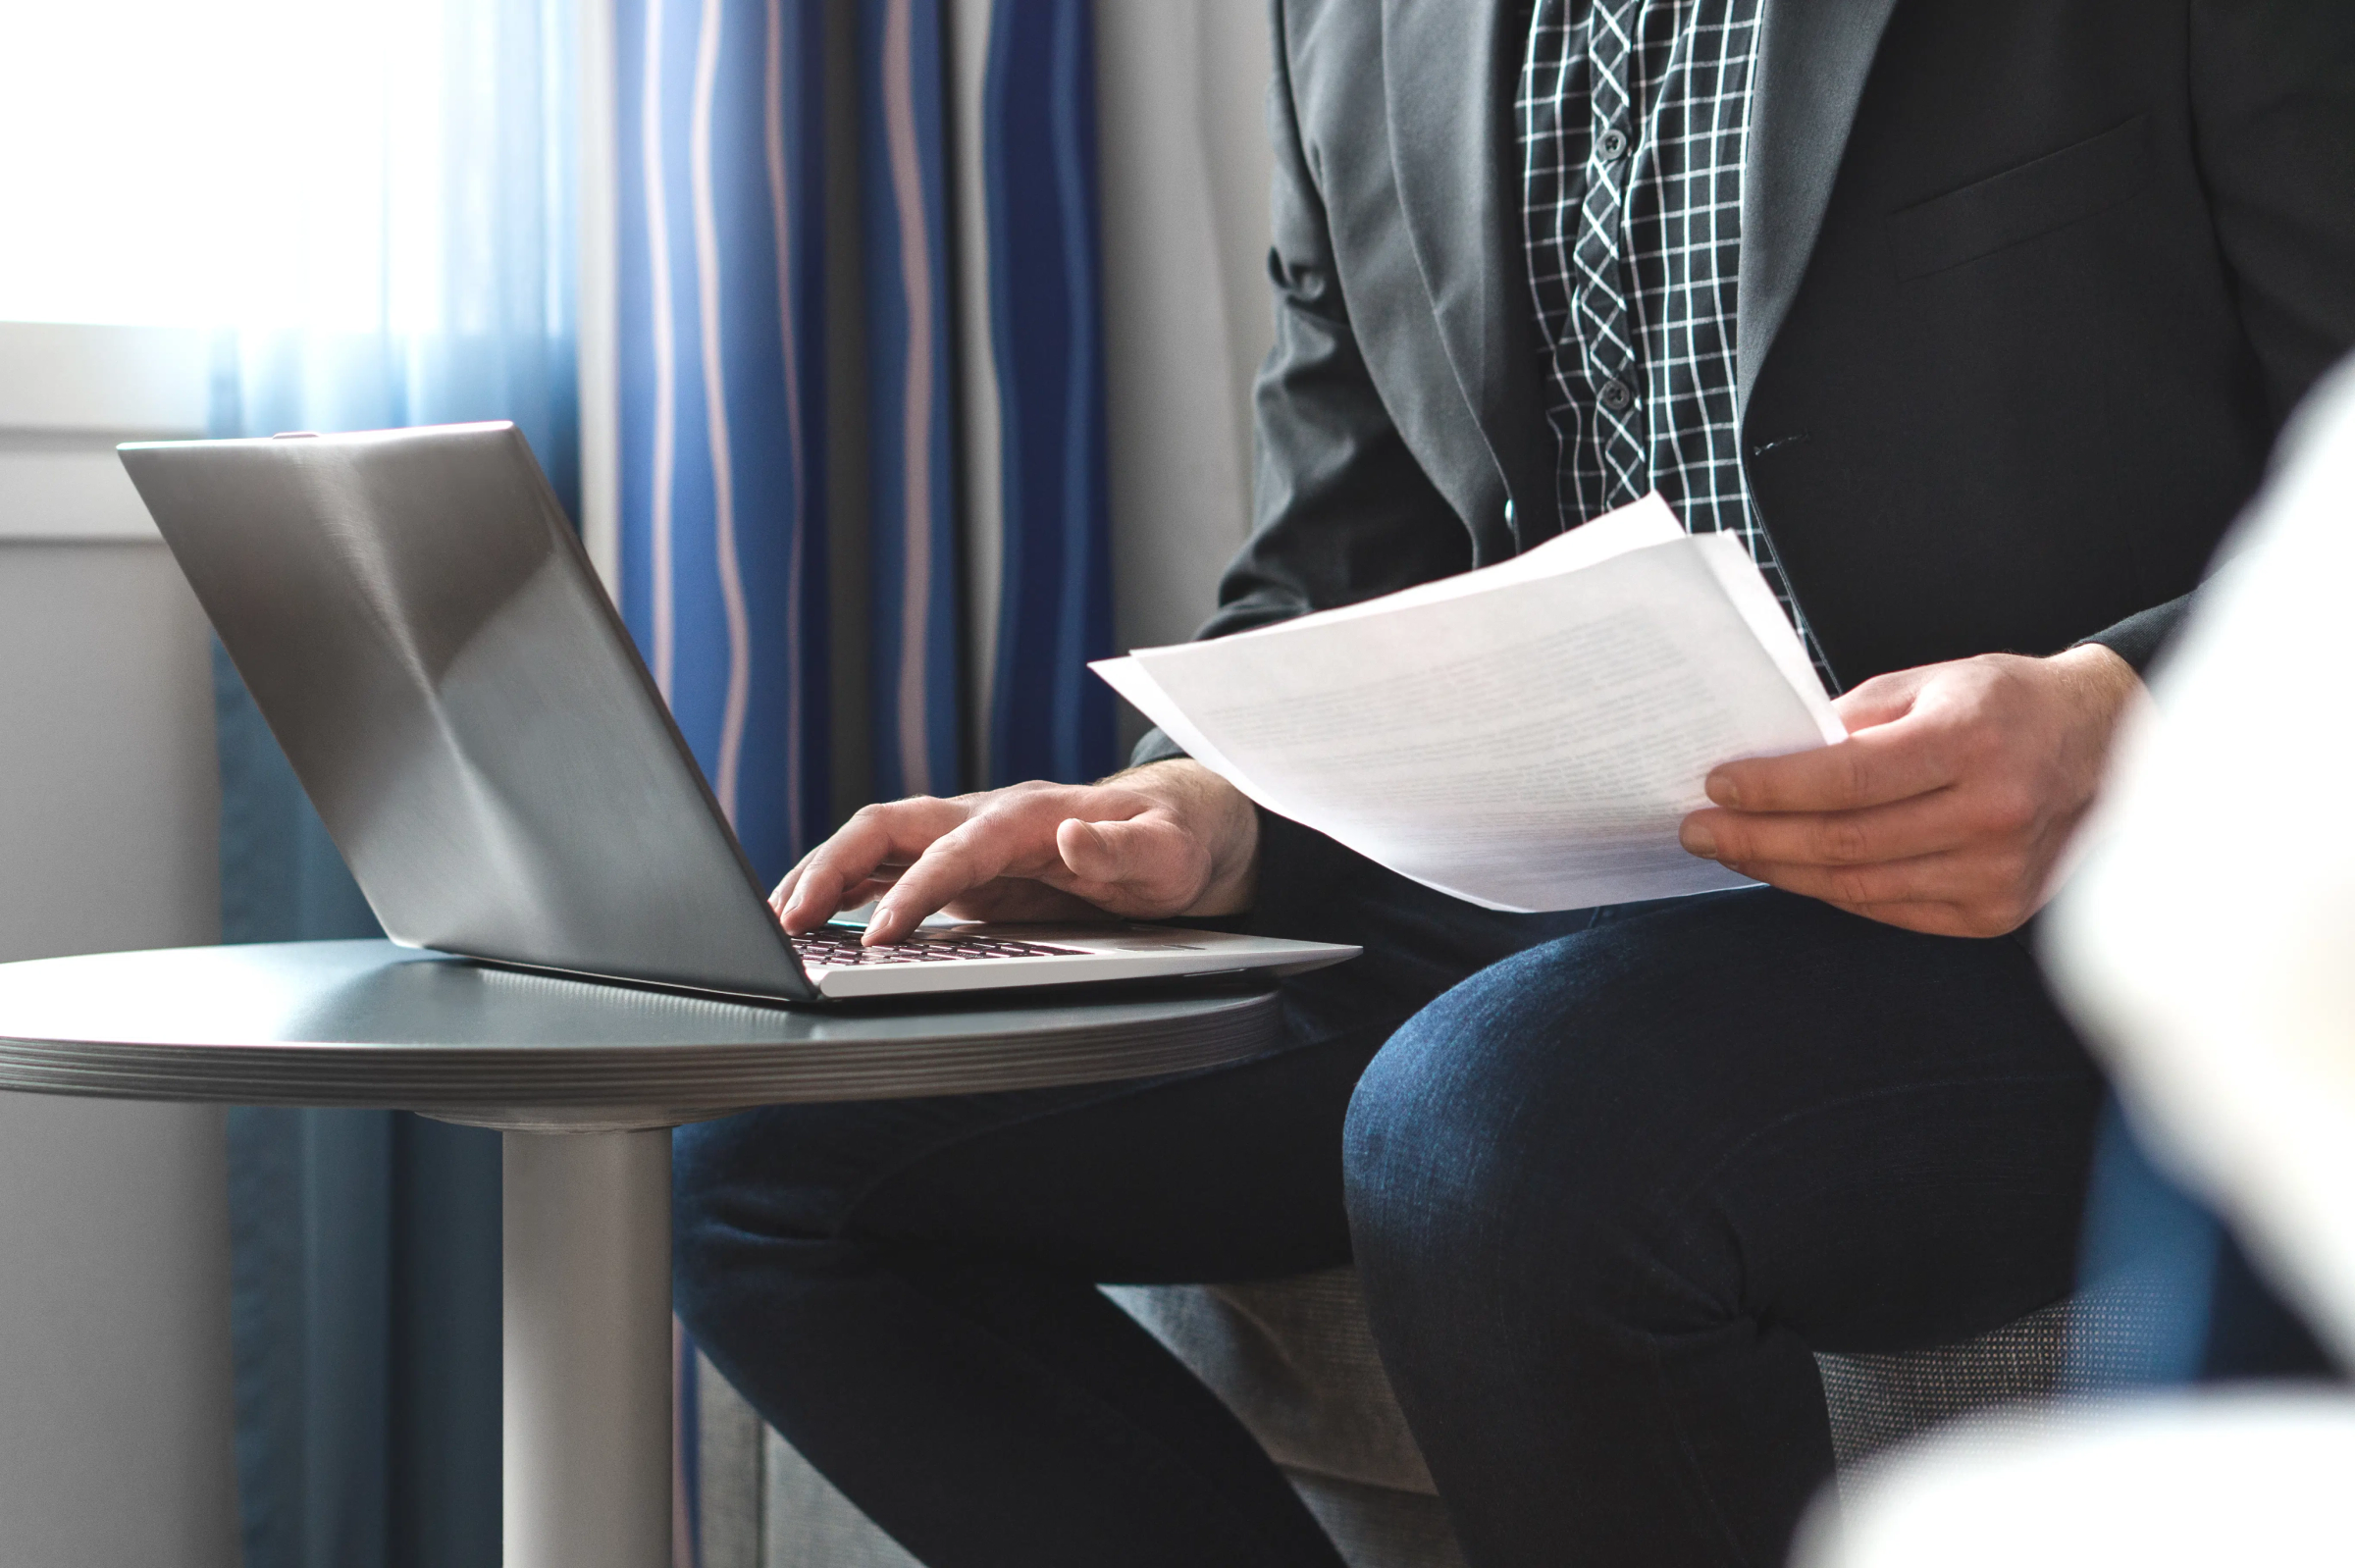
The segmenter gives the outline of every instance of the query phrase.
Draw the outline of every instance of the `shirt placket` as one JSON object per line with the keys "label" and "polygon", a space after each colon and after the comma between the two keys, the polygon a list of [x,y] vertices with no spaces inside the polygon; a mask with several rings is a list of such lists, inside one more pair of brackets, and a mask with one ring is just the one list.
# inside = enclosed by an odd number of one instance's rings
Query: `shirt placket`
{"label": "shirt placket", "polygon": [[1574,254],[1573,321],[1595,412],[1596,446],[1606,493],[1601,498],[1605,508],[1631,504],[1651,489],[1642,366],[1631,301],[1626,237],[1627,193],[1640,134],[1633,89],[1636,30],[1643,0],[1595,0],[1591,28],[1588,154],[1578,238]]}

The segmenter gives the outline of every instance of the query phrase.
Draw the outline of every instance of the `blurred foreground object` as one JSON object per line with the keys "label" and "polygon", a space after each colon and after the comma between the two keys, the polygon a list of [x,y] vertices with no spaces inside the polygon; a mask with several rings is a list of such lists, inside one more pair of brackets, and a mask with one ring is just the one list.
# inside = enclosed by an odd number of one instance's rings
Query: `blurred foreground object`
{"label": "blurred foreground object", "polygon": [[2176,1397],[2086,1413],[2045,1436],[2020,1442],[1967,1424],[1928,1442],[1856,1500],[1836,1529],[1828,1510],[1819,1510],[1792,1558],[1798,1568],[2089,1568],[2107,1563],[2158,1568],[2249,1564],[2277,1568],[2346,1563],[2355,1552],[2355,1521],[2345,1500],[2347,1478],[2355,1472],[2355,1400],[2324,1395],[2240,1394]]}
{"label": "blurred foreground object", "polygon": [[2080,874],[2056,905],[2044,948],[2057,989],[2110,1068],[2132,1121],[2159,1160],[2226,1215],[2255,1257],[2344,1361],[2355,1361],[2355,843],[2328,804],[2355,773],[2355,697],[2345,681],[2342,641],[2355,589],[2355,368],[2343,368],[2318,392],[2285,440],[2283,461],[2154,684],[2155,705],[2121,747],[2111,793]]}
{"label": "blurred foreground object", "polygon": [[[2355,365],[2327,381],[2287,435],[2276,478],[2238,533],[2124,742],[2077,875],[2054,908],[2043,944],[2056,988],[2107,1064],[2140,1138],[2170,1171],[2214,1204],[2343,1360],[2355,1361],[2355,843],[2326,805],[2355,770],[2355,707],[2339,648],[2355,578]],[[1821,1506],[1793,1560],[1805,1568],[2262,1563],[2274,1568],[2355,1561],[2355,1512],[2344,1499],[2355,1465],[2355,1399],[2333,1392],[2170,1396],[2088,1409],[2032,1437],[1972,1424],[1924,1444],[1859,1492],[1844,1522]]]}

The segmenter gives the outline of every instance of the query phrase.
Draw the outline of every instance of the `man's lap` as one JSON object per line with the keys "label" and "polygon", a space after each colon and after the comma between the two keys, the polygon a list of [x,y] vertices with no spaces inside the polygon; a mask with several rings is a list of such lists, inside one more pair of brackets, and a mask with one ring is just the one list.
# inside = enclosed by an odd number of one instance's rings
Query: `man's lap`
{"label": "man's lap", "polygon": [[[1636,1203],[1630,1173],[1548,1160],[1544,1142],[1518,1147],[1512,1105],[1572,1107],[1606,1093],[1618,1128],[1640,1128],[1661,1158],[1701,1162],[1745,1139],[1790,1162],[1817,1162],[1821,1183],[1888,1166],[1869,1115],[1833,1112],[1858,1095],[1919,1100],[1933,1125],[1893,1114],[1886,1135],[1960,1158],[1974,1141],[2000,1174],[2005,1130],[2023,1116],[2074,1116],[2075,1090],[2052,1097],[1943,1094],[1932,1087],[1962,1078],[2092,1077],[2064,1031],[2025,1040],[2015,1024],[2048,1005],[2016,945],[1908,937],[1768,890],[1608,912],[1515,918],[1473,910],[1382,874],[1362,879],[1318,923],[1368,947],[1360,961],[1286,982],[1287,1050],[1252,1063],[1178,1078],[944,1100],[772,1108],[679,1133],[680,1233],[758,1246],[762,1237],[970,1248],[1110,1282],[1255,1278],[1338,1265],[1351,1255],[1342,1198],[1342,1122],[1361,1072],[1408,1019],[1372,1077],[1395,1085],[1402,1071],[1493,1074],[1492,1095],[1456,1102],[1447,1134],[1487,1141],[1489,1159],[1526,1163],[1529,1179],[1578,1184],[1560,1197],[1574,1208]],[[1876,983],[1893,950],[1907,955],[1904,976]],[[1972,1034],[1967,1019],[2011,1019],[1993,1035]],[[742,1253],[724,1243],[709,1262]],[[1809,1267],[1794,1242],[1791,1267]]]}
{"label": "man's lap", "polygon": [[[675,1148],[681,1252],[771,1240],[987,1253],[1104,1282],[1165,1282],[1270,1277],[1341,1264],[1349,1256],[1340,1194],[1340,1124],[1351,1090],[1382,1035],[1332,1038],[1214,1071],[1103,1087],[851,1106],[780,1106],[680,1130]],[[681,1279],[683,1290],[722,1282]]]}
{"label": "man's lap", "polygon": [[[1391,1032],[1441,991],[1495,960],[1604,916],[1596,913],[1517,917],[1477,910],[1359,862],[1364,870],[1313,915],[1319,936],[1364,946],[1360,960],[1282,982],[1284,1046],[1274,1055],[1229,1068],[1164,1078],[952,1098],[775,1107],[679,1129],[676,1144],[679,1234],[724,1238],[720,1256],[757,1237],[863,1240],[986,1248],[1084,1272],[1105,1282],[1260,1278],[1339,1265],[1349,1257],[1340,1189],[1340,1124],[1359,1074]],[[681,1289],[703,1288],[690,1262]]]}
{"label": "man's lap", "polygon": [[[2067,1287],[2101,1085],[2019,943],[1925,937],[1845,915],[1815,902],[1762,889],[1654,906],[1502,962],[1448,992],[1398,1032],[1367,1072],[1351,1115],[1348,1158],[1354,1222],[1396,1257],[1441,1259],[1455,1247],[1535,1245],[1582,1281],[1597,1312],[1692,1312],[1689,1328],[1733,1316],[1774,1318],[1821,1348],[1866,1349],[1965,1336],[2040,1304]],[[1693,1288],[1661,1291],[1663,1273]]]}

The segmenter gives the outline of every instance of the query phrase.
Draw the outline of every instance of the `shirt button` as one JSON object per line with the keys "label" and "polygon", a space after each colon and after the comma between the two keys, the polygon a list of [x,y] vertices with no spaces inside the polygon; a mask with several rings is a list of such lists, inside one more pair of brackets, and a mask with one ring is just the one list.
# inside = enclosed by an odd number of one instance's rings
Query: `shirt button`
{"label": "shirt button", "polygon": [[1607,410],[1614,413],[1623,413],[1633,406],[1636,397],[1630,388],[1623,382],[1613,379],[1602,384],[1597,392],[1599,403]]}
{"label": "shirt button", "polygon": [[1624,131],[1614,128],[1605,131],[1599,139],[1598,150],[1603,161],[1615,163],[1629,151],[1629,139]]}

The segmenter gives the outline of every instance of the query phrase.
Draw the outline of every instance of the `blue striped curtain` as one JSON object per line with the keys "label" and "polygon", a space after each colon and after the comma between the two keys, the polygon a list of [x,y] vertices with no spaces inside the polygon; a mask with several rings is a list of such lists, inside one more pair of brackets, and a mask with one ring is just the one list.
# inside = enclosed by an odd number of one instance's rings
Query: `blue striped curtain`
{"label": "blue striped curtain", "polygon": [[962,788],[962,582],[953,449],[950,210],[947,197],[944,47],[939,0],[871,0],[861,7],[859,52],[860,122],[867,340],[870,566],[872,586],[872,743],[874,790],[879,798],[955,794]]}
{"label": "blue striped curtain", "polygon": [[991,784],[1040,777],[1075,782],[1102,776],[1116,764],[1115,709],[1111,693],[1085,665],[1114,652],[1096,171],[1092,20],[1089,0],[999,0],[994,9],[982,114],[993,352],[1001,416],[1004,536],[990,732]]}
{"label": "blue striped curtain", "polygon": [[830,823],[824,458],[826,447],[822,149],[822,7],[813,0],[623,0],[616,6],[622,611],[672,711],[759,875],[774,880]]}
{"label": "blue striped curtain", "polygon": [[[1091,778],[1114,765],[1114,705],[1083,666],[1111,650],[1111,598],[1094,163],[1092,43],[1087,0],[995,0],[979,123],[954,131],[943,0],[612,0],[615,43],[619,597],[627,623],[760,876],[774,880],[849,808],[841,778],[870,778],[874,797],[952,793],[971,782],[968,741],[984,738],[983,776]],[[987,343],[1002,488],[986,509],[962,488],[958,346]],[[676,1560],[696,1559],[694,1347],[681,1339]],[[864,516],[829,518],[827,462],[853,410],[863,445]],[[949,154],[955,133],[980,136],[986,224],[960,237]],[[853,184],[858,274],[828,280],[827,176]],[[969,561],[1000,559],[995,633],[970,635]],[[830,669],[831,617],[861,617],[866,669]],[[959,272],[978,268],[987,281],[987,335],[957,320]],[[830,571],[827,540],[853,541],[864,558]],[[864,686],[859,725],[840,725],[832,704]],[[864,758],[835,757],[835,738],[864,730]],[[856,386],[842,380],[844,349],[855,349]]]}
{"label": "blue striped curtain", "polygon": [[[866,0],[856,8],[855,144],[826,145],[824,6],[816,0],[617,0],[621,604],[648,661],[762,877],[773,877],[832,824],[827,614],[867,615],[867,743],[874,794],[950,793],[966,785],[964,736],[984,734],[988,779],[1093,777],[1116,764],[1114,706],[1085,664],[1113,651],[1090,15],[1087,0],[1000,0],[992,9],[979,134],[985,173],[986,228],[963,255],[952,239],[946,48],[941,0]],[[999,421],[999,604],[986,682],[968,680],[965,563],[975,520],[961,501],[954,300],[959,266],[985,271]],[[827,591],[828,330],[863,335],[868,605],[849,605]],[[860,186],[863,320],[826,320],[825,171],[848,161]],[[992,693],[987,713],[967,712],[968,691]]]}

